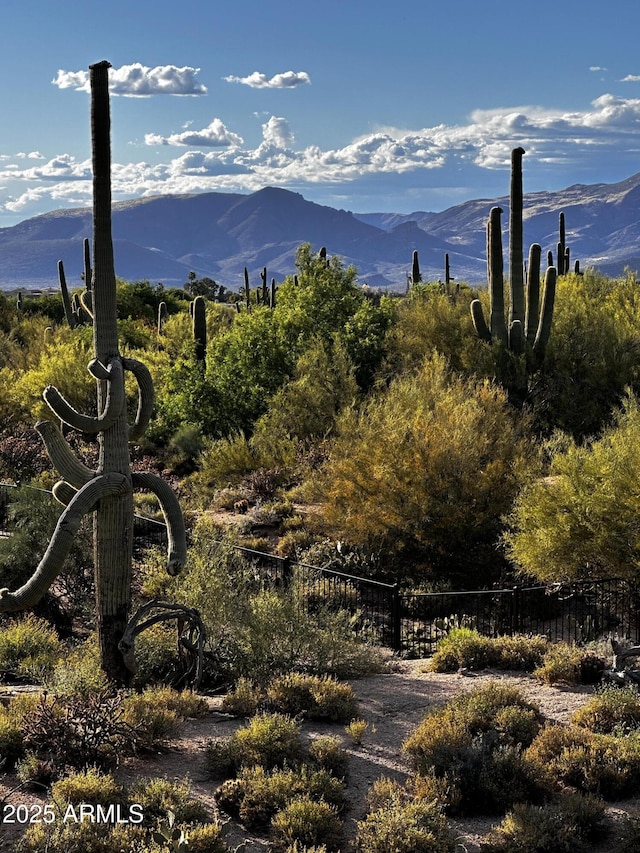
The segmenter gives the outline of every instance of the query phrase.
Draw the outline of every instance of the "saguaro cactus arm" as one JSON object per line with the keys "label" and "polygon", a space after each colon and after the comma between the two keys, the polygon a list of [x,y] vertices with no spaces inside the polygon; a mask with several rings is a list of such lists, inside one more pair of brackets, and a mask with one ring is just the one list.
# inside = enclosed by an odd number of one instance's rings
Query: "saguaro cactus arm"
{"label": "saguaro cactus arm", "polygon": [[82,518],[91,511],[97,502],[106,496],[125,494],[130,490],[130,484],[125,476],[113,472],[98,477],[83,486],[76,494],[61,515],[48,547],[33,575],[24,585],[13,593],[5,588],[0,590],[0,613],[24,609],[38,602],[49,588],[60,572],[65,559],[79,528]]}
{"label": "saguaro cactus arm", "polygon": [[186,563],[187,554],[186,533],[182,512],[177,497],[169,485],[160,478],[150,472],[132,472],[132,478],[134,489],[141,489],[151,491],[158,498],[167,529],[168,537],[168,546],[167,571],[169,575],[177,575]]}
{"label": "saguaro cactus arm", "polygon": [[549,340],[553,315],[556,287],[557,272],[554,267],[550,267],[546,270],[545,277],[544,290],[539,323],[533,347],[534,352],[539,358],[543,357]]}
{"label": "saguaro cactus arm", "polygon": [[79,461],[65,440],[59,428],[53,423],[49,421],[40,421],[34,426],[44,442],[49,458],[61,476],[76,489],[79,489],[95,477],[95,472]]}
{"label": "saguaro cactus arm", "polygon": [[149,423],[154,405],[155,396],[152,378],[148,368],[141,362],[135,359],[123,358],[122,362],[124,369],[132,373],[138,385],[138,406],[135,420],[129,431],[129,440],[136,441],[143,435]]}
{"label": "saguaro cactus arm", "polygon": [[58,275],[61,292],[64,311],[66,320],[71,328],[75,328],[76,322],[76,318],[72,310],[71,299],[70,299],[62,260],[58,260]]}
{"label": "saguaro cactus arm", "polygon": [[51,409],[63,422],[76,429],[86,433],[97,433],[107,429],[115,423],[122,411],[125,401],[123,370],[120,359],[113,359],[105,370],[103,366],[95,360],[90,364],[89,369],[95,377],[108,382],[108,391],[103,412],[97,417],[88,416],[77,412],[65,399],[55,386],[47,386],[43,393],[43,397]]}

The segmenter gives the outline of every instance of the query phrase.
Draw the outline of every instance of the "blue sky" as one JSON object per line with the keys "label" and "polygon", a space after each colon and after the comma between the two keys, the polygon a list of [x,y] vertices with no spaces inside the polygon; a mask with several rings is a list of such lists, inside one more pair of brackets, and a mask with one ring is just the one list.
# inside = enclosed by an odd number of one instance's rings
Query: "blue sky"
{"label": "blue sky", "polygon": [[113,186],[114,200],[167,193],[211,191],[248,192],[270,185],[293,189],[312,201],[359,212],[440,210],[464,200],[507,193],[509,150],[524,146],[525,191],[562,188],[574,183],[615,182],[640,171],[640,5],[637,0],[515,3],[502,0],[472,0],[381,3],[350,0],[200,2],[196,0],[111,0],[107,5],[90,0],[3,0],[0,40],[0,227],[55,208],[91,204],[89,102],[85,84],[88,64],[105,59],[112,63]]}

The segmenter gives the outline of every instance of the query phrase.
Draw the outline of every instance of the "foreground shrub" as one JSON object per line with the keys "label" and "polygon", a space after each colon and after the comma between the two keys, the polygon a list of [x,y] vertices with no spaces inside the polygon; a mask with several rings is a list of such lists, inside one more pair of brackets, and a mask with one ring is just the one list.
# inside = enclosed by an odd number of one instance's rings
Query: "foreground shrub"
{"label": "foreground shrub", "polygon": [[309,719],[326,720],[333,722],[348,722],[354,715],[357,709],[355,694],[350,685],[342,684],[331,678],[290,673],[275,678],[268,687],[267,696],[270,703],[277,711],[294,716],[304,711]]}
{"label": "foreground shrub", "polygon": [[86,770],[72,773],[54,783],[52,787],[52,797],[55,802],[74,805],[84,803],[107,806],[111,804],[125,803],[124,789],[117,783],[111,774],[103,774],[95,768],[89,768]]}
{"label": "foreground shrub", "polygon": [[586,704],[572,715],[571,722],[576,725],[586,728],[595,733],[626,733],[640,728],[640,696],[636,687],[620,687],[611,685],[602,687]]}
{"label": "foreground shrub", "polygon": [[235,817],[239,817],[243,824],[250,828],[266,827],[273,817],[293,800],[305,797],[315,801],[322,801],[333,806],[337,812],[343,808],[345,800],[343,784],[325,770],[315,770],[306,765],[296,770],[288,769],[267,772],[261,767],[245,768],[237,779],[223,784],[216,793],[216,799],[219,805]]}
{"label": "foreground shrub", "polygon": [[249,767],[260,766],[266,769],[296,764],[302,756],[302,748],[299,725],[293,720],[281,714],[260,714],[251,719],[246,726],[235,732],[231,737],[209,742],[206,751],[206,764],[208,771],[214,775],[225,775],[238,772],[241,767]]}
{"label": "foreground shrub", "polygon": [[308,755],[311,762],[321,768],[326,770],[337,778],[345,779],[348,768],[348,755],[342,746],[340,739],[334,736],[322,736],[313,740],[309,746]]}
{"label": "foreground shrub", "polygon": [[612,800],[632,796],[640,790],[640,733],[632,733],[623,737],[607,734],[596,734],[578,726],[567,727],[552,725],[542,730],[525,753],[525,760],[550,773],[557,783],[571,786],[582,792],[596,794],[607,800]]}
{"label": "foreground shrub", "polygon": [[188,779],[180,782],[159,778],[139,780],[130,787],[128,795],[130,802],[136,803],[142,806],[144,817],[144,825],[153,826],[158,819],[166,819],[170,813],[174,815],[175,823],[204,823],[208,817],[206,806],[191,795],[191,789]]}
{"label": "foreground shrub", "polygon": [[482,845],[482,853],[578,853],[591,851],[594,840],[603,834],[602,822],[605,816],[605,807],[601,800],[588,796],[569,794],[564,796],[557,802],[538,807],[526,804],[517,804],[498,827],[492,831]]}
{"label": "foreground shrub", "polygon": [[421,802],[405,803],[396,800],[382,808],[371,812],[364,820],[359,822],[355,842],[356,853],[454,853],[457,846],[453,835],[438,805],[433,802]]}
{"label": "foreground shrub", "polygon": [[[413,769],[428,782],[423,785],[423,795],[428,796],[427,788],[436,793],[440,802],[453,812],[470,813],[500,812],[519,801],[542,801],[548,781],[543,767],[525,762],[521,749],[532,742],[540,727],[540,716],[537,708],[526,701],[516,688],[493,682],[466,694],[457,696],[443,708],[428,715],[403,744]],[[446,792],[445,801],[439,796],[439,792]]]}
{"label": "foreground shrub", "polygon": [[65,822],[57,820],[47,825],[42,824],[30,826],[15,846],[15,853],[91,853],[115,853],[115,851],[126,851],[126,853],[163,853],[163,849],[154,843],[143,829],[135,826],[113,826],[105,823],[77,822]]}
{"label": "foreground shrub", "polygon": [[284,850],[294,842],[305,845],[325,845],[328,851],[335,851],[339,849],[342,836],[342,826],[333,807],[324,801],[315,801],[309,798],[300,798],[293,801],[276,814],[271,823],[272,834],[274,841],[274,849],[280,851]]}

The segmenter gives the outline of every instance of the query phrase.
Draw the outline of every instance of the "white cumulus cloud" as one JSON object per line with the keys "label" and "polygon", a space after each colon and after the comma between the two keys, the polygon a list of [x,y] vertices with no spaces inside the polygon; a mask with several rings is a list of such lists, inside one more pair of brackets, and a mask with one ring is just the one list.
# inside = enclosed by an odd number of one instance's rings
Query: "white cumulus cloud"
{"label": "white cumulus cloud", "polygon": [[239,146],[243,144],[243,138],[229,130],[219,118],[214,118],[212,122],[205,128],[201,130],[186,130],[181,133],[175,133],[165,137],[157,134],[150,133],[145,135],[145,144],[152,145],[191,146],[214,147]]}
{"label": "white cumulus cloud", "polygon": [[226,82],[240,83],[255,88],[293,88],[305,84],[311,84],[309,73],[302,71],[297,72],[291,71],[276,74],[270,78],[262,72],[255,71],[246,77],[231,76],[227,76],[223,78]]}
{"label": "white cumulus cloud", "polygon": [[[178,67],[174,65],[156,66],[152,68],[136,63],[121,66],[121,68],[109,68],[109,86],[111,94],[129,97],[147,97],[153,95],[175,95],[188,96],[205,95],[207,91],[206,87],[197,81],[196,77],[201,69],[188,66]],[[60,69],[51,83],[62,89],[72,88],[78,91],[89,91],[89,71],[67,71]]]}
{"label": "white cumulus cloud", "polygon": [[[625,98],[608,93],[596,98],[588,108],[580,110],[560,110],[528,105],[475,110],[464,123],[434,125],[415,128],[378,127],[361,136],[330,147],[315,145],[297,148],[290,123],[282,116],[260,117],[262,133],[251,145],[229,130],[219,118],[202,129],[191,127],[167,136],[150,133],[144,139],[149,145],[186,148],[179,156],[166,156],[162,162],[116,162],[112,166],[114,199],[157,194],[211,191],[249,191],[268,185],[302,188],[306,185],[348,185],[385,176],[386,186],[397,179],[404,186],[424,184],[426,172],[441,173],[452,187],[461,173],[467,181],[487,170],[509,170],[511,149],[520,145],[526,150],[527,175],[555,174],[561,180],[569,168],[596,177],[600,168],[607,169],[613,161],[630,174],[636,170],[640,151],[640,98]],[[65,153],[44,161],[0,155],[0,183],[7,188],[0,193],[0,206],[23,212],[41,212],[49,201],[72,203],[71,199],[89,197],[91,164]]]}
{"label": "white cumulus cloud", "polygon": [[271,116],[267,122],[262,125],[263,138],[265,142],[279,148],[287,148],[294,142],[294,136],[286,119],[282,117]]}

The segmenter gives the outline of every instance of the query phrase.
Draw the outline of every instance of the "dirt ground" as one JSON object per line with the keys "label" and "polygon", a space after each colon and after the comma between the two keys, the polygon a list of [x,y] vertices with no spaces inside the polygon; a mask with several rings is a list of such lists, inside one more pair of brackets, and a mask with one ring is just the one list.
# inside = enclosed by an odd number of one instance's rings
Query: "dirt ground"
{"label": "dirt ground", "polygon": [[[405,661],[397,664],[392,672],[352,681],[352,685],[358,697],[360,716],[370,723],[361,745],[357,747],[341,726],[303,723],[303,734],[310,739],[323,734],[335,734],[341,737],[350,757],[347,791],[348,808],[344,817],[347,840],[353,838],[358,820],[364,817],[366,793],[373,782],[383,776],[403,781],[409,772],[401,750],[402,743],[430,707],[441,705],[461,691],[467,691],[492,679],[503,680],[519,688],[526,697],[538,705],[548,719],[567,723],[573,712],[589,700],[594,688],[586,686],[549,687],[527,675],[494,671],[464,674],[421,673],[425,661]],[[150,758],[128,760],[116,774],[127,783],[138,777],[160,776],[174,780],[190,779],[193,793],[215,813],[213,794],[218,782],[209,778],[204,768],[204,750],[209,739],[230,735],[242,722],[221,712],[221,697],[208,698],[210,713],[206,718],[186,721],[179,738],[169,752]],[[477,853],[480,839],[499,820],[482,818],[470,820],[450,820],[462,852]],[[228,838],[231,848],[246,842],[245,853],[258,853],[269,850],[268,842],[245,832],[241,826],[230,824]],[[0,779],[0,799],[17,804],[32,801],[23,791],[9,792],[16,783],[14,776],[7,774]],[[639,799],[611,805],[608,811],[612,824],[626,811],[640,806]],[[615,844],[610,840],[593,847],[594,853],[614,853]],[[0,849],[5,849],[9,836],[0,826]],[[343,849],[345,853],[349,848],[348,840]]]}

